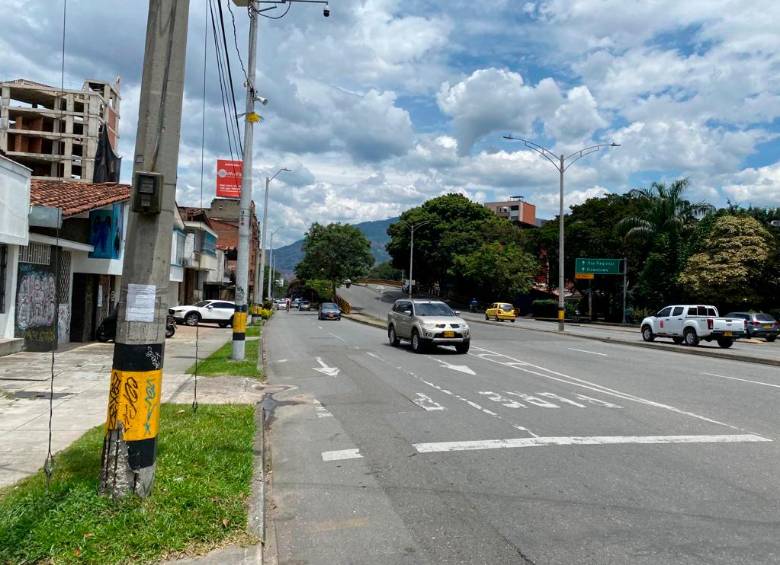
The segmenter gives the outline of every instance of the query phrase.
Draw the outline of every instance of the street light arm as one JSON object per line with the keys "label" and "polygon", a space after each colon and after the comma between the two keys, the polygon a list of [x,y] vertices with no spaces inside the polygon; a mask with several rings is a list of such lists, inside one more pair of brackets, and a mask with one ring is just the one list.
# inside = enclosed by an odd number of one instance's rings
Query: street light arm
{"label": "street light arm", "polygon": [[510,135],[504,135],[504,139],[523,142],[525,146],[535,151],[551,162],[556,169],[560,171],[559,157],[546,148],[531,141],[521,138],[517,138]]}
{"label": "street light arm", "polygon": [[565,171],[575,162],[583,157],[598,151],[602,148],[609,147],[616,147],[620,145],[613,143],[608,144],[598,144],[593,146],[587,147],[573,153],[565,158],[566,166],[565,164],[564,171]]}
{"label": "street light arm", "polygon": [[280,168],[274,175],[269,178],[269,182],[274,180],[281,172],[291,172],[290,169],[284,168]]}

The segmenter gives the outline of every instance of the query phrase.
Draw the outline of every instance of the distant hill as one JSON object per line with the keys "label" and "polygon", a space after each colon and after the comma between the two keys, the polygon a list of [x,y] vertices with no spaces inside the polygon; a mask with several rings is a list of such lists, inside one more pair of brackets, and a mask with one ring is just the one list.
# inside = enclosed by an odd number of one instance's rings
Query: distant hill
{"label": "distant hill", "polygon": [[[387,233],[387,228],[398,220],[397,217],[384,220],[365,222],[353,225],[363,232],[371,244],[371,248],[376,263],[380,263],[389,260],[390,256],[385,249],[385,245],[389,240]],[[302,260],[304,255],[302,248],[303,240],[301,239],[289,245],[274,250],[274,261],[276,269],[288,275],[292,275],[298,263]]]}

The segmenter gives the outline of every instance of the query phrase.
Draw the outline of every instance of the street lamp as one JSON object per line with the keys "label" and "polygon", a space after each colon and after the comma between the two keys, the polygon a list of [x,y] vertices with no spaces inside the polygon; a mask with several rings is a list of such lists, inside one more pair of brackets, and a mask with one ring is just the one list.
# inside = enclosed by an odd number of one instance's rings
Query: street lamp
{"label": "street lamp", "polygon": [[409,278],[409,298],[411,299],[413,295],[413,263],[414,241],[414,234],[415,230],[419,227],[427,224],[431,222],[430,220],[426,220],[418,223],[409,225],[411,233],[410,246]]}
{"label": "street lamp", "polygon": [[559,214],[559,288],[558,311],[558,331],[563,333],[565,312],[564,291],[565,280],[564,275],[564,172],[576,161],[585,156],[600,150],[601,148],[618,147],[618,143],[599,144],[584,148],[567,156],[561,155],[557,156],[550,150],[526,139],[513,137],[512,135],[504,135],[504,139],[523,142],[525,146],[535,151],[551,162],[559,173],[560,179]]}
{"label": "street lamp", "polygon": [[270,237],[269,254],[270,252],[269,265],[269,272],[268,283],[267,296],[273,301],[272,291],[273,269],[273,239],[274,235],[282,228],[278,227],[271,233]]}
{"label": "street lamp", "polygon": [[262,302],[262,292],[264,285],[265,253],[265,245],[268,210],[269,186],[271,181],[275,179],[281,172],[291,172],[290,169],[283,167],[278,170],[274,175],[270,177],[266,176],[264,200],[264,206],[260,247],[261,249],[260,254],[259,285],[255,285],[255,302]]}

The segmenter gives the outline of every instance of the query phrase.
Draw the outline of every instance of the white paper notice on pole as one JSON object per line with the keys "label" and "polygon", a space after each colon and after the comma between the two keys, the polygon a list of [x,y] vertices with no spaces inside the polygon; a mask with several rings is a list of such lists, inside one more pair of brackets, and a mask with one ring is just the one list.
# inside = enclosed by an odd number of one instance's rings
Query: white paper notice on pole
{"label": "white paper notice on pole", "polygon": [[155,285],[128,284],[126,315],[126,321],[150,322],[154,322],[156,291]]}

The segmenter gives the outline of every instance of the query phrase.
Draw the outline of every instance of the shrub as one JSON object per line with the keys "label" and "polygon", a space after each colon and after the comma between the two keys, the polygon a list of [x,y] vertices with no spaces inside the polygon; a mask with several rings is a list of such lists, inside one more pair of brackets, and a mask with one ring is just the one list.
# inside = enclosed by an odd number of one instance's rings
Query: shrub
{"label": "shrub", "polygon": [[270,308],[261,308],[259,311],[259,315],[262,319],[266,320],[270,318],[273,314],[273,310]]}
{"label": "shrub", "polygon": [[557,301],[550,299],[542,299],[532,301],[532,312],[534,317],[551,318],[556,318],[557,316],[558,305]]}

